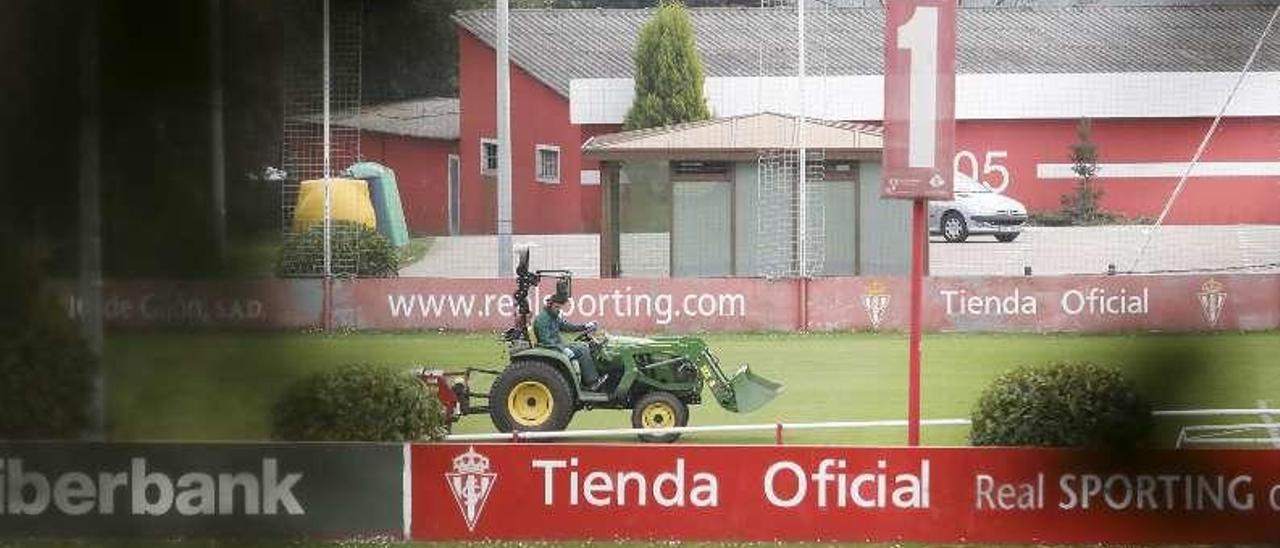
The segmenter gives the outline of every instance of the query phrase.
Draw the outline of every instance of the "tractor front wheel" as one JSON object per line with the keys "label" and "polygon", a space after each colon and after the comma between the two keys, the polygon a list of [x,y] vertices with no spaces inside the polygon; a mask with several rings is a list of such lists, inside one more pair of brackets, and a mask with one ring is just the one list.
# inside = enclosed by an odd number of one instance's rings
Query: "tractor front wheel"
{"label": "tractor front wheel", "polygon": [[[632,417],[632,424],[634,428],[668,428],[686,426],[690,414],[687,405],[672,394],[667,392],[656,391],[644,395],[638,400],[633,408]],[[669,433],[667,434],[642,434],[638,436],[641,441],[650,442],[669,443],[674,441],[680,437],[680,433]]]}
{"label": "tractor front wheel", "polygon": [[491,418],[496,428],[501,432],[522,431],[558,431],[566,428],[575,412],[569,385],[564,376],[553,366],[544,362],[529,360],[517,360],[505,369],[492,386],[489,397]]}

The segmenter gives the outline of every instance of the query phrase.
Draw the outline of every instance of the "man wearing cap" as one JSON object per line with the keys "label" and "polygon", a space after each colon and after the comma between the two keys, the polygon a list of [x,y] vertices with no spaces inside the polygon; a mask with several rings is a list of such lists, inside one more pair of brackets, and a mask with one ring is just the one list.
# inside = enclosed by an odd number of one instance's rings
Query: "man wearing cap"
{"label": "man wearing cap", "polygon": [[563,343],[560,335],[561,331],[574,332],[581,332],[595,329],[597,323],[593,321],[583,325],[575,324],[564,319],[561,310],[567,302],[567,295],[558,292],[547,299],[545,305],[535,320],[533,327],[539,346],[559,350],[571,359],[578,359],[583,386],[590,390],[595,390],[605,383],[607,376],[600,376],[597,370],[588,344],[581,342]]}

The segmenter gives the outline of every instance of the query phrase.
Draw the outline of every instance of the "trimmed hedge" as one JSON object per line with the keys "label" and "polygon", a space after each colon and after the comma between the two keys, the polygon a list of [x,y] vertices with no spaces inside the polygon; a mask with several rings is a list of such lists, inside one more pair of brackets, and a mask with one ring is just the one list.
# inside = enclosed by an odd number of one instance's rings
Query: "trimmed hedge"
{"label": "trimmed hedge", "polygon": [[419,381],[405,372],[364,364],[353,364],[303,378],[290,387],[272,409],[272,430],[274,439],[294,441],[384,441],[393,442],[443,438],[447,431],[443,407],[433,393]]}
{"label": "trimmed hedge", "polygon": [[79,437],[89,425],[89,408],[95,370],[95,360],[80,335],[77,325],[40,280],[39,258],[30,248],[18,246],[16,250],[0,261],[0,289],[4,302],[0,309],[0,439],[64,439]]}
{"label": "trimmed hedge", "polygon": [[[334,259],[334,273],[364,277],[397,277],[399,268],[399,253],[383,235],[365,225],[349,221],[331,221],[331,254]],[[322,223],[313,223],[300,233],[289,237],[282,245],[276,271],[279,277],[323,276],[324,227]],[[348,258],[355,258],[354,265],[349,263]]]}
{"label": "trimmed hedge", "polygon": [[1058,363],[1040,367],[1022,367],[998,377],[982,394],[972,414],[971,443],[976,446],[1030,446],[1128,448],[1144,442],[1153,428],[1150,403],[1138,392],[1136,385],[1117,370],[1088,363]]}

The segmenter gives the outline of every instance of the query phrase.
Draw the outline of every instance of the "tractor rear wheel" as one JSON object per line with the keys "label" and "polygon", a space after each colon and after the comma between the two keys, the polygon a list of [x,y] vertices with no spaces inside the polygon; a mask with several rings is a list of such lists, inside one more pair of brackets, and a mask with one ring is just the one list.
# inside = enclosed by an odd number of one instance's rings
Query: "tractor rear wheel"
{"label": "tractor rear wheel", "polygon": [[491,420],[500,432],[523,431],[562,431],[569,423],[574,413],[574,404],[569,385],[564,376],[553,366],[544,362],[532,360],[517,360],[504,370],[492,386],[489,399]]}
{"label": "tractor rear wheel", "polygon": [[[638,400],[633,408],[632,417],[632,424],[634,428],[667,428],[686,426],[690,415],[687,405],[670,392],[655,391],[644,395]],[[668,434],[642,434],[638,436],[641,441],[649,442],[668,443],[675,441],[680,437],[680,433],[670,433]]]}

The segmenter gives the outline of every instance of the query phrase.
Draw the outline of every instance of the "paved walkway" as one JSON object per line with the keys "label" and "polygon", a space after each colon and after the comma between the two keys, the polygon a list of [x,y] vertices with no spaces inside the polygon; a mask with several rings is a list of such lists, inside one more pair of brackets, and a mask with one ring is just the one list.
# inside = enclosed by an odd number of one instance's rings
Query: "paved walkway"
{"label": "paved walkway", "polygon": [[[1151,226],[1066,227],[1030,227],[1013,243],[999,243],[989,236],[976,236],[964,243],[950,244],[934,236],[929,246],[931,274],[941,276],[964,275],[1023,275],[1025,265],[1031,267],[1033,275],[1103,274],[1112,263],[1120,271],[1154,272],[1227,270],[1256,265],[1272,265],[1267,268],[1244,269],[1240,272],[1280,271],[1280,226],[1164,226],[1152,232],[1144,253],[1139,254]],[[492,278],[497,276],[497,236],[435,237],[432,247],[420,261],[401,270],[402,277]],[[531,246],[533,269],[566,269],[583,278],[599,277],[599,244],[597,234],[572,234],[564,235],[515,235],[516,246]],[[622,259],[624,275],[632,277],[666,277],[669,273],[668,234],[623,234]]]}
{"label": "paved walkway", "polygon": [[1023,275],[1023,266],[1031,266],[1033,275],[1103,274],[1113,263],[1118,271],[1157,272],[1203,271],[1272,264],[1270,271],[1280,271],[1280,237],[1280,226],[1251,226],[1165,226],[1157,229],[1147,226],[1061,227],[1028,227],[1014,243],[1000,243],[990,236],[975,236],[965,243],[950,244],[934,236],[929,247],[932,275]]}

